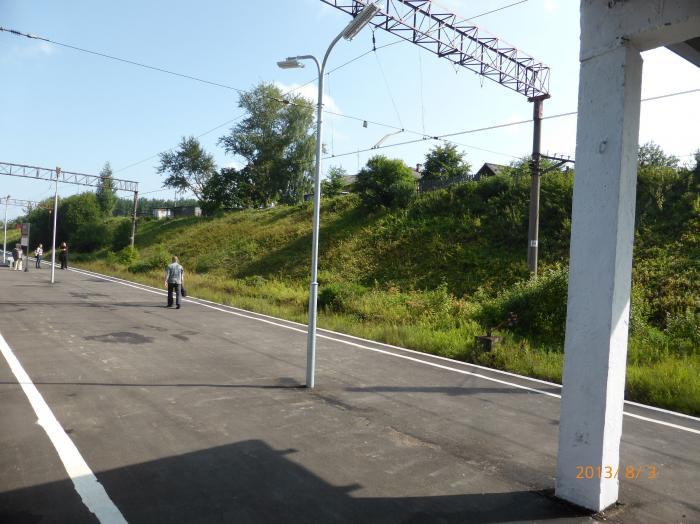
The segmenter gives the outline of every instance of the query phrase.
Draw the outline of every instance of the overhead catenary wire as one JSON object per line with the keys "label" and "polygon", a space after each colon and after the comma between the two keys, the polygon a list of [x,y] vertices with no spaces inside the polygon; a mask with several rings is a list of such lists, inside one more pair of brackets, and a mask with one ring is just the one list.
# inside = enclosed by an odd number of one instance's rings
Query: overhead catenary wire
{"label": "overhead catenary wire", "polygon": [[[397,130],[402,129],[407,132],[422,137],[418,139],[392,144],[383,145],[376,148],[358,149],[349,153],[343,153],[323,158],[336,158],[368,151],[416,143],[428,140],[444,140],[450,137],[531,123],[531,119],[438,135],[431,135],[360,117],[324,110],[324,113],[358,121],[371,123],[375,125]],[[243,93],[245,90],[228,85],[173,71],[167,69],[138,62],[95,51],[8,28],[0,27],[0,32],[6,32],[15,35],[47,42],[56,45],[159,72],[194,81]],[[643,102],[699,92],[700,88],[698,88],[641,99]],[[328,72],[329,74],[374,51],[374,49],[364,53]],[[542,117],[544,120],[576,115],[576,111]],[[296,103],[285,99],[270,98],[285,104],[294,104]],[[231,123],[227,121],[206,132],[200,136]],[[145,162],[157,156],[157,154],[133,164],[136,165]],[[501,10],[524,2],[517,2],[497,9]],[[398,40],[380,47],[386,47],[402,42]],[[122,171],[133,166],[127,166],[118,170]],[[483,16],[491,12],[486,12],[474,17]],[[300,86],[289,92],[299,89],[304,86]],[[504,153],[498,153],[510,156]]]}
{"label": "overhead catenary wire", "polygon": [[[220,128],[230,124],[244,117],[245,113],[237,116],[232,119],[226,121],[196,136],[195,138],[200,138],[207,135]],[[136,166],[155,158],[161,154],[160,152],[146,158],[123,167],[119,169],[113,171],[113,173],[117,173]],[[171,151],[178,146],[174,146],[164,151]]]}
{"label": "overhead catenary wire", "polygon": [[502,7],[478,14],[467,18],[469,20],[473,20],[477,18],[508,9],[508,8],[513,7],[526,2],[530,0],[520,0],[513,3],[506,5],[502,6]]}
{"label": "overhead catenary wire", "polygon": [[[78,51],[125,63],[139,67],[210,85],[235,91],[244,94],[246,90],[218,82],[211,81],[190,75],[185,74],[127,59],[53,40],[43,37],[11,29],[0,27],[0,32],[7,32],[15,35],[46,42]],[[414,142],[434,138],[433,136],[417,131],[361,117],[354,116],[327,110],[322,111],[327,114],[357,121],[370,123],[374,125],[405,132],[422,137]],[[328,74],[339,69],[372,52],[402,42],[401,39],[370,50],[331,70]],[[120,172],[157,157],[159,153],[114,171]],[[287,104],[296,104],[286,99],[279,99],[275,97],[267,97],[276,101]],[[199,136],[206,134],[227,124],[229,122],[220,124]],[[299,89],[308,83],[288,91],[291,92]],[[393,146],[390,144],[381,148]],[[356,154],[363,150],[352,152]],[[343,154],[334,156],[345,156]]]}
{"label": "overhead catenary wire", "polygon": [[[336,158],[374,150],[395,147],[417,143],[427,140],[444,140],[451,137],[493,130],[532,123],[532,119],[523,120],[498,124],[477,128],[438,135],[430,136],[426,136],[420,139],[410,140],[402,142],[357,150],[345,153],[337,154],[332,157],[324,157],[327,158]],[[700,88],[693,89],[675,92],[644,98],[640,102],[646,102],[700,92]],[[555,119],[570,116],[577,115],[577,111],[572,111],[543,117],[543,120],[550,119]]]}
{"label": "overhead catenary wire", "polygon": [[374,55],[376,59],[378,66],[380,72],[386,89],[396,116],[399,123],[402,131],[404,128],[402,120],[397,106],[385,73],[379,56],[376,52],[375,41],[375,36],[373,31],[372,38]]}
{"label": "overhead catenary wire", "polygon": [[[201,83],[234,91],[241,94],[247,93],[246,90],[233,86],[219,82],[212,81],[191,75],[174,71],[164,68],[143,63],[88,49],[43,37],[0,26],[0,32],[4,32],[19,36],[42,41],[77,51],[128,64],[150,70]],[[308,103],[301,104],[288,99],[274,97],[266,95],[267,98],[281,103],[302,106],[308,105]],[[324,113],[355,120],[369,121],[367,118],[355,117],[341,113],[326,111],[324,109]],[[378,122],[372,122],[376,125],[392,128],[396,127]],[[302,87],[301,86],[290,91],[291,92]],[[392,43],[383,47],[389,47]],[[337,68],[343,67],[346,63]]]}

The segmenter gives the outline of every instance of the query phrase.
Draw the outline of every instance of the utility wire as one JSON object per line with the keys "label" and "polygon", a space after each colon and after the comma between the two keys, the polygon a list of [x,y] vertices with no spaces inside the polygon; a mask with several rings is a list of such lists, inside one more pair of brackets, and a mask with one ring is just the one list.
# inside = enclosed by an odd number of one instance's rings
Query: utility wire
{"label": "utility wire", "polygon": [[[336,67],[325,73],[326,76],[375,51],[374,48]],[[160,152],[155,154],[114,171],[114,173],[123,171],[141,164],[159,156]],[[245,115],[239,115],[233,119],[225,122],[201,134],[195,137],[200,138],[243,117]],[[315,78],[307,82],[286,92],[283,96],[287,96],[318,80]],[[325,113],[336,116],[340,116],[360,121],[366,121],[358,117],[353,117],[330,111],[324,111]],[[403,40],[398,40],[376,47],[376,50],[382,49],[403,42]],[[369,121],[367,122],[378,126],[389,127],[396,129],[401,129],[394,126],[389,126],[379,122]],[[174,146],[165,151],[170,151],[178,146]],[[415,131],[408,131],[414,134],[421,134]]]}
{"label": "utility wire", "polygon": [[393,95],[387,79],[379,56],[376,52],[375,36],[372,32],[373,51],[375,51],[374,55],[375,57],[382,77],[388,94],[398,121],[403,131],[404,126]]}
{"label": "utility wire", "polygon": [[[231,90],[241,93],[246,91],[221,83],[215,82],[126,59],[52,40],[47,38],[6,28],[0,26],[0,32],[7,32],[15,35],[47,42],[59,46],[121,62],[206,84]],[[416,143],[429,139],[440,140],[450,137],[524,124],[532,122],[530,120],[519,121],[441,135],[432,136],[412,130],[404,129],[404,131],[423,137],[419,139],[386,145],[331,156],[326,158],[335,158],[372,150]],[[366,121],[381,126],[397,130],[402,129],[396,126],[330,111],[324,111],[325,113],[359,121]],[[681,95],[700,92],[700,88],[650,97],[640,101],[647,101],[656,100]],[[577,114],[577,111],[543,117],[543,119],[553,119]],[[329,72],[332,72],[366,55],[374,50],[365,53]],[[288,100],[268,97],[286,104],[302,105]],[[528,0],[523,0],[498,9],[493,12],[511,7]],[[207,132],[211,132],[231,122],[226,122]],[[133,165],[149,160],[158,155],[154,155]],[[395,41],[381,47],[387,47],[401,41]],[[491,12],[486,12],[474,17],[483,16]],[[130,166],[118,170],[122,171]]]}
{"label": "utility wire", "polygon": [[[450,137],[458,136],[520,125],[533,122],[529,119],[477,128],[439,135],[431,136],[426,136],[420,139],[406,141],[398,143],[352,151],[352,152],[337,154],[331,157],[323,157],[326,158],[334,158],[352,155],[373,150],[412,144],[427,140],[443,140]],[[689,90],[675,92],[641,99],[641,102],[646,102],[700,92],[700,88],[696,88]],[[576,115],[578,111],[573,111],[543,117],[543,119],[553,119]]]}
{"label": "utility wire", "polygon": [[519,0],[519,1],[509,4],[493,10],[481,13],[477,15],[470,17],[467,18],[467,20],[473,20],[480,17],[497,12],[501,11],[514,6],[527,2],[529,0]]}
{"label": "utility wire", "polygon": [[[0,32],[6,32],[14,35],[47,42],[59,46],[120,62],[190,80],[217,87],[223,88],[243,94],[245,90],[229,85],[204,79],[190,75],[180,73],[163,68],[146,64],[132,60],[126,59],[61,42],[56,41],[29,33],[24,33],[16,30],[0,27]],[[266,96],[266,98],[282,103],[299,106],[305,106],[306,104],[293,101],[288,99]],[[345,118],[370,122],[366,118],[354,117],[340,113],[324,111],[326,113]],[[374,122],[375,125],[393,128],[395,126]],[[336,70],[348,64],[346,63],[335,69]],[[393,45],[393,43],[384,46]],[[307,82],[307,85],[312,82]],[[300,89],[302,86],[295,89]]]}
{"label": "utility wire", "polygon": [[[119,57],[56,41],[43,37],[6,28],[0,26],[0,32],[6,32],[14,35],[47,42],[59,46],[132,65],[174,76],[191,80],[206,84],[231,90],[243,94],[244,90],[228,85],[185,74]],[[323,110],[324,113],[352,120],[371,123],[378,126],[396,130],[401,130],[419,136],[423,139],[432,138],[424,133],[364,118],[331,111]],[[331,70],[328,74],[337,70],[374,51],[373,49]],[[155,158],[158,153],[131,165],[118,169],[116,173]],[[302,105],[286,99],[279,99],[275,97],[267,97],[276,101],[287,104]],[[398,40],[379,47],[377,49],[388,47],[401,42],[403,40]],[[212,130],[222,127],[227,123],[223,123]],[[294,89],[299,89],[303,86]]]}
{"label": "utility wire", "polygon": [[[195,138],[200,138],[212,132],[236,121],[242,118],[246,114],[241,114],[206,131],[196,136]],[[128,165],[119,169],[113,171],[113,173],[117,173],[123,171],[152,159],[160,155],[160,152],[146,158]],[[165,151],[170,151],[178,146],[173,146]]]}

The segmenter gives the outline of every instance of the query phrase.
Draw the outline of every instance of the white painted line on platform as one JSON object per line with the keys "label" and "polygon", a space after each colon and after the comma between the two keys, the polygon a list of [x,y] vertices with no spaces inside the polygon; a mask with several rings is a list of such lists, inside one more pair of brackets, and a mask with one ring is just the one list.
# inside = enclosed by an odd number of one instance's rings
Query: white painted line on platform
{"label": "white painted line on platform", "polygon": [[86,463],[75,445],[65,432],[47,404],[2,335],[0,333],[0,349],[15,377],[28,399],[37,417],[37,423],[42,426],[57,452],[64,466],[67,473],[86,507],[104,524],[120,524],[126,521]]}
{"label": "white painted line on platform", "polygon": [[[394,353],[384,350],[326,335],[317,332],[317,337],[402,359],[411,361],[432,367],[451,371],[480,378],[489,381],[547,396],[560,399],[561,395],[502,380],[450,366],[442,365],[422,359]],[[273,325],[305,334],[307,330],[266,319],[269,318],[302,326],[304,325],[292,321],[288,321],[267,315],[261,315],[268,318],[259,318],[256,313],[224,305],[214,306],[215,302],[199,299],[194,300],[190,297],[184,301],[229,314]],[[71,271],[97,277],[101,279],[159,295],[166,296],[166,292],[150,286],[136,283],[86,270],[71,268]],[[624,415],[641,420],[692,433],[700,435],[700,430],[695,429],[631,413],[625,411]],[[638,407],[651,409],[700,422],[700,418],[640,404],[624,401]],[[432,358],[438,358],[453,362],[449,359],[389,345],[383,344],[390,347]],[[560,387],[560,385],[506,372],[501,372],[525,380],[532,380]],[[250,314],[241,313],[227,309],[223,309],[223,307],[236,309]],[[480,366],[474,366],[490,371],[500,371]],[[348,335],[338,333],[340,336],[349,337]],[[350,337],[360,340],[365,340],[358,337]],[[473,365],[459,362],[460,364]]]}

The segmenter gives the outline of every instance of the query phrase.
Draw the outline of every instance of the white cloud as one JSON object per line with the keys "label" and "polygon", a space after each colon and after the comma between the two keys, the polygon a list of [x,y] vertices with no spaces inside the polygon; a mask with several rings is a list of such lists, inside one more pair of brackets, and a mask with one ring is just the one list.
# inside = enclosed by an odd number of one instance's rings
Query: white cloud
{"label": "white cloud", "polygon": [[243,168],[245,164],[239,161],[234,160],[227,163],[224,167],[227,168],[232,168],[238,170],[242,169]]}
{"label": "white cloud", "polygon": [[38,47],[40,55],[41,54],[50,55],[54,53],[55,49],[52,45],[46,42],[41,42]]}
{"label": "white cloud", "polygon": [[557,0],[544,0],[543,3],[543,7],[546,12],[551,14],[556,12],[557,11],[559,7],[557,3]]}
{"label": "white cloud", "polygon": [[46,42],[40,42],[33,41],[20,45],[14,44],[10,47],[10,51],[2,57],[4,62],[10,60],[24,60],[43,57],[53,55],[56,51],[55,47]]}
{"label": "white cloud", "polygon": [[[275,85],[285,93],[289,93],[290,91],[301,96],[316,105],[318,89],[315,83],[301,86],[298,84],[286,84],[279,82],[275,82]],[[323,99],[324,110],[338,113],[342,112],[332,97],[325,93]]]}

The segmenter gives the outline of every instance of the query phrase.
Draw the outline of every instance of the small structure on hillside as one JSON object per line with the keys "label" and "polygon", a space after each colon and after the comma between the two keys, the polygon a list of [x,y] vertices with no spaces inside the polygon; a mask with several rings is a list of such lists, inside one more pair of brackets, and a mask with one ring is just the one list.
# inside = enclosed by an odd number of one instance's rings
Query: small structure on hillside
{"label": "small structure on hillside", "polygon": [[172,209],[170,208],[153,208],[152,211],[152,216],[157,220],[165,219],[173,217],[172,216]]}
{"label": "small structure on hillside", "polygon": [[176,206],[172,208],[172,212],[174,217],[184,217],[191,216],[200,217],[202,214],[201,207],[194,205],[186,205],[184,206]]}
{"label": "small structure on hillside", "polygon": [[474,176],[474,180],[479,180],[483,177],[495,176],[501,172],[508,167],[503,165],[492,163],[484,163]]}
{"label": "small structure on hillside", "polygon": [[152,209],[152,216],[157,220],[172,218],[192,216],[200,217],[202,213],[200,206],[188,205],[186,206],[179,206],[155,208]]}

